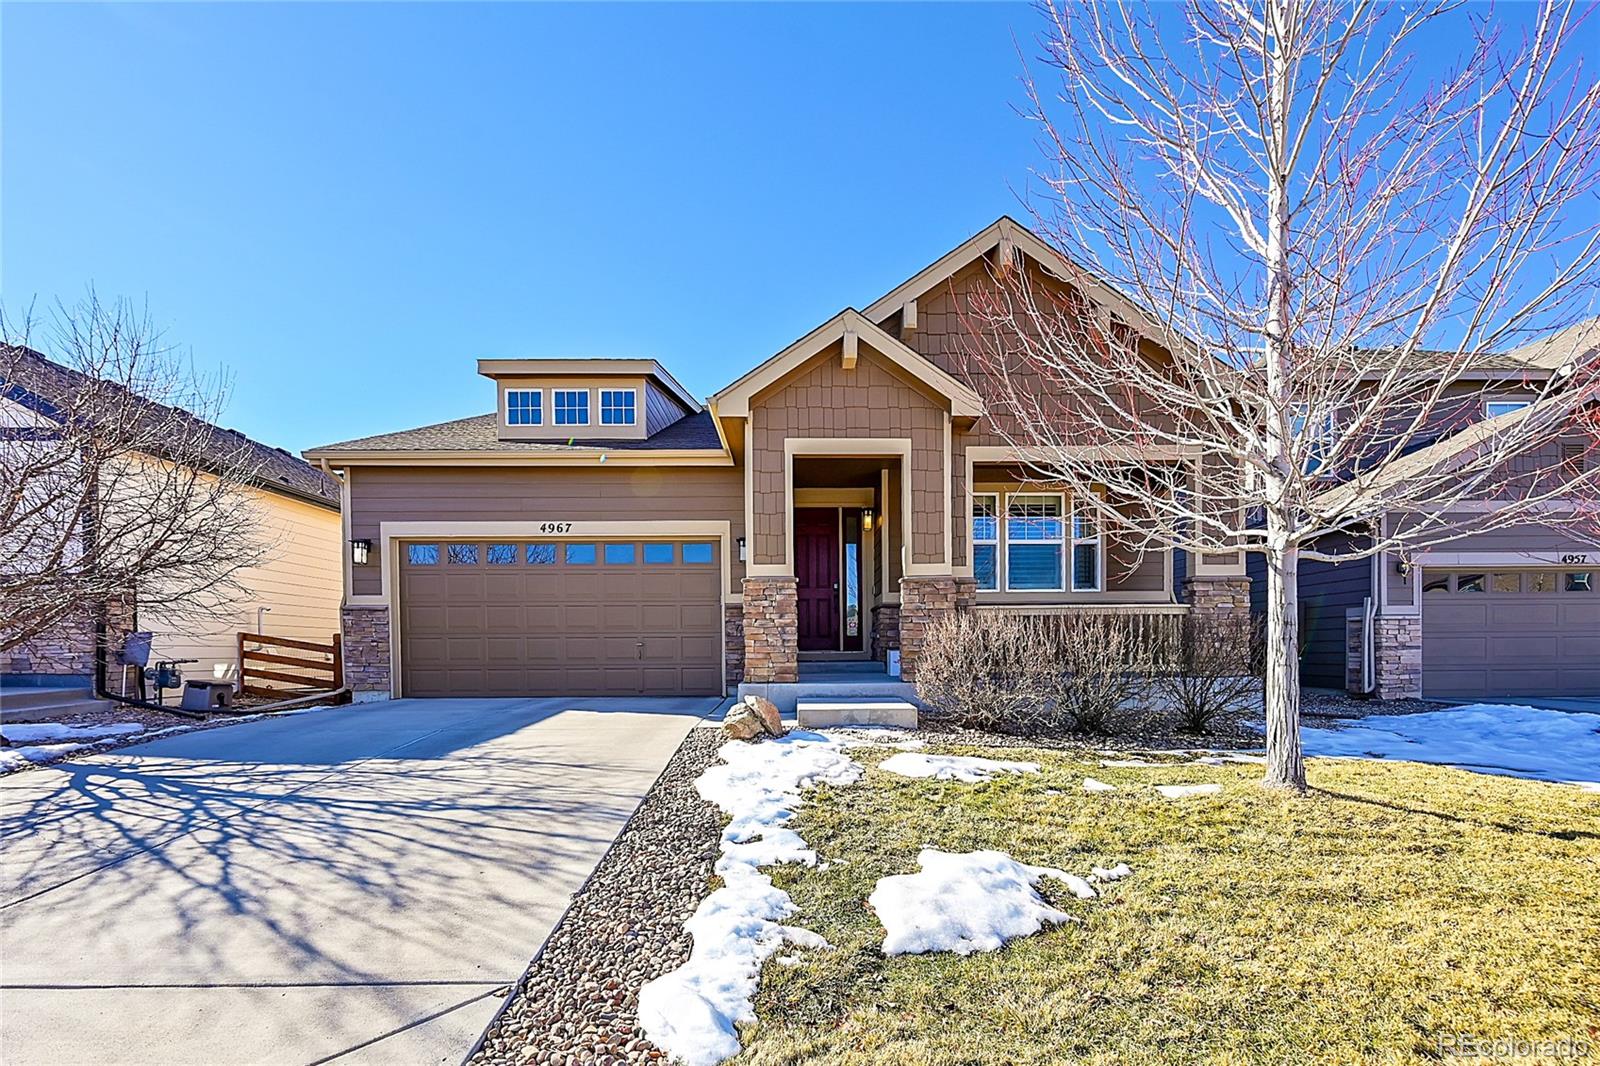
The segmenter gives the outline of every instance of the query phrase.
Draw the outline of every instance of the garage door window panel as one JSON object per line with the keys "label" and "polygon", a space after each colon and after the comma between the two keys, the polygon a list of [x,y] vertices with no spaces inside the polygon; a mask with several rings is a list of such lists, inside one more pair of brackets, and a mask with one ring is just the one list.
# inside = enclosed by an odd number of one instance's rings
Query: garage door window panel
{"label": "garage door window panel", "polygon": [[478,546],[474,544],[450,544],[447,550],[447,558],[449,563],[453,565],[477,565],[479,558]]}
{"label": "garage door window panel", "polygon": [[1486,575],[1479,573],[1457,575],[1455,589],[1456,593],[1466,593],[1477,594],[1486,592]]}
{"label": "garage door window panel", "polygon": [[512,544],[490,544],[487,548],[486,556],[488,564],[495,566],[515,565],[518,557],[517,545]]}
{"label": "garage door window panel", "polygon": [[714,562],[714,554],[713,545],[709,543],[684,543],[682,547],[682,557],[684,563],[693,565],[710,564]]}
{"label": "garage door window panel", "polygon": [[527,545],[525,555],[528,565],[554,565],[557,561],[556,544],[531,543]]}
{"label": "garage door window panel", "polygon": [[605,564],[609,566],[630,566],[634,564],[636,555],[635,545],[631,543],[609,543],[604,545],[603,554]]}
{"label": "garage door window panel", "polygon": [[648,565],[669,565],[676,562],[676,556],[675,545],[671,543],[646,543],[643,548],[643,555],[644,563]]}
{"label": "garage door window panel", "polygon": [[1521,591],[1521,574],[1514,572],[1493,573],[1491,580],[1491,591],[1497,594],[1514,594]]}
{"label": "garage door window panel", "polygon": [[407,548],[407,556],[409,564],[413,566],[428,566],[437,565],[439,560],[439,550],[437,544],[409,544]]}
{"label": "garage door window panel", "polygon": [[594,565],[597,560],[597,549],[594,543],[570,543],[565,545],[564,558],[566,565],[573,566],[581,566]]}
{"label": "garage door window panel", "polygon": [[1592,592],[1594,588],[1592,572],[1570,572],[1565,575],[1564,588],[1566,592],[1583,593]]}

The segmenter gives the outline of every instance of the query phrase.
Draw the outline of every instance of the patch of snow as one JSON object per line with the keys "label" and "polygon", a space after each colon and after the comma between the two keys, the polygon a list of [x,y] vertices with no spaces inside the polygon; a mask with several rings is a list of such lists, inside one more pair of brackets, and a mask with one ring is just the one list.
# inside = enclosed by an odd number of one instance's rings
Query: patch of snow
{"label": "patch of snow", "polygon": [[13,743],[24,744],[52,741],[83,741],[142,732],[145,727],[141,723],[131,722],[114,723],[79,727],[60,723],[45,722],[6,724],[0,728],[0,733]]}
{"label": "patch of snow", "polygon": [[40,763],[48,762],[70,753],[88,748],[90,745],[82,743],[67,743],[62,744],[0,748],[0,773],[7,773]]}
{"label": "patch of snow", "polygon": [[1393,759],[1451,766],[1474,771],[1554,782],[1600,784],[1600,714],[1568,712],[1504,704],[1476,704],[1408,715],[1374,716],[1353,721],[1343,728],[1301,728],[1302,744],[1307,755]]}
{"label": "patch of snow", "polygon": [[1221,794],[1223,788],[1222,784],[1210,783],[1203,784],[1177,785],[1164,785],[1154,786],[1159,793],[1168,799],[1179,799],[1197,796]]}
{"label": "patch of snow", "polygon": [[1090,793],[1116,791],[1116,786],[1091,778],[1085,778],[1083,785],[1083,790]]}
{"label": "patch of snow", "polygon": [[1227,760],[1221,757],[1215,756],[1200,756],[1190,760],[1189,765],[1226,766]]}
{"label": "patch of snow", "polygon": [[1126,863],[1119,863],[1113,867],[1107,868],[1096,866],[1092,868],[1091,874],[1093,879],[1101,881],[1114,881],[1130,876],[1133,871]]}
{"label": "patch of snow", "polygon": [[1001,851],[985,850],[958,854],[925,847],[918,856],[921,872],[880,878],[868,901],[886,931],[882,949],[887,956],[949,950],[962,955],[999,949],[1008,939],[1037,933],[1045,924],[1067,922],[1071,916],[1045,903],[1033,886],[1042,876],[1060,879],[1080,898],[1093,898],[1097,892],[1084,879],[1057,869],[1020,863]]}
{"label": "patch of snow", "polygon": [[1037,763],[996,760],[983,758],[902,753],[890,757],[879,764],[880,769],[909,778],[927,778],[968,782],[986,782],[1001,773],[1038,773],[1040,768]]}
{"label": "patch of snow", "polygon": [[1046,789],[1042,794],[1049,796],[1054,796],[1061,795],[1061,791],[1057,789]]}
{"label": "patch of snow", "polygon": [[1119,759],[1115,760],[1101,760],[1099,765],[1103,768],[1151,768],[1169,765],[1164,763],[1140,759]]}
{"label": "patch of snow", "polygon": [[820,784],[847,785],[859,779],[862,768],[844,753],[845,740],[818,733],[795,730],[784,737],[755,743],[729,742],[718,751],[723,762],[706,769],[696,781],[697,792],[732,818],[722,835],[721,855],[714,870],[726,883],[702,901],[684,927],[694,939],[690,957],[684,965],[645,984],[638,995],[638,1016],[645,1035],[675,1059],[692,1066],[712,1066],[740,1052],[736,1024],[755,1020],[751,1004],[763,963],[786,943],[805,948],[827,948],[827,942],[814,932],[781,923],[796,909],[788,894],[774,886],[758,866],[787,862],[816,866],[816,854],[797,833],[785,826],[801,803],[801,791]]}
{"label": "patch of snow", "polygon": [[821,735],[842,740],[847,747],[884,747],[902,750],[915,750],[925,747],[927,740],[913,735],[911,731],[896,726],[856,725],[833,728],[821,731]]}

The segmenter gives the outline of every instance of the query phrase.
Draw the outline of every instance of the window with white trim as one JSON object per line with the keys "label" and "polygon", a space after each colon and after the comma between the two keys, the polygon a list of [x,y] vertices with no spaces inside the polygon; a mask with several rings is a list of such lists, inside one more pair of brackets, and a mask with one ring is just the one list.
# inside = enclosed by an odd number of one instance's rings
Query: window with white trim
{"label": "window with white trim", "polygon": [[979,590],[994,591],[999,589],[998,559],[999,547],[999,495],[992,493],[974,494],[972,506],[972,546],[974,573]]}
{"label": "window with white trim", "polygon": [[1072,517],[1072,549],[1071,586],[1073,592],[1097,592],[1102,590],[1103,554],[1103,537],[1100,531],[1098,516],[1090,509],[1078,506],[1075,501]]}
{"label": "window with white trim", "polygon": [[602,389],[600,393],[600,424],[605,425],[631,426],[636,423],[636,392],[632,389]]}
{"label": "window with white trim", "polygon": [[1327,455],[1332,449],[1336,440],[1334,420],[1331,413],[1325,413],[1319,418],[1311,418],[1309,404],[1295,404],[1290,419],[1290,435],[1295,440],[1309,436],[1304,464],[1304,473],[1313,473],[1322,465]]}
{"label": "window with white trim", "polygon": [[1520,410],[1529,406],[1532,400],[1519,398],[1487,399],[1484,404],[1484,417],[1493,418]]}
{"label": "window with white trim", "polygon": [[538,426],[542,424],[542,391],[538,389],[508,389],[505,394],[506,414],[506,424],[513,426]]}
{"label": "window with white trim", "polygon": [[553,391],[554,425],[588,426],[589,422],[589,393],[587,389],[558,389]]}
{"label": "window with white trim", "polygon": [[1007,500],[1006,523],[1006,588],[1011,591],[1064,591],[1063,560],[1066,528],[1063,494],[1012,494]]}

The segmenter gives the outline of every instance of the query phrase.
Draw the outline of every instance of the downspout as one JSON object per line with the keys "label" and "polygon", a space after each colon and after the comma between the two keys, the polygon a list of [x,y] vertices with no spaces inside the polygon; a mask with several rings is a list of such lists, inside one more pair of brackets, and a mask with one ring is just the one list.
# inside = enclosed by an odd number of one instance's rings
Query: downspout
{"label": "downspout", "polygon": [[1371,596],[1364,598],[1362,621],[1362,652],[1361,695],[1370,696],[1375,689],[1375,650],[1374,629],[1376,614],[1376,604]]}

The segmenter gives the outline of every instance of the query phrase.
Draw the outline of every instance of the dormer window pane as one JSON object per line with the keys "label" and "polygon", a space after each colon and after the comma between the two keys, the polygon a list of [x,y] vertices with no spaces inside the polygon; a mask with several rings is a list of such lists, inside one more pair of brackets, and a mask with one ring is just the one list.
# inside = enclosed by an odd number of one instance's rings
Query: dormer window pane
{"label": "dormer window pane", "polygon": [[542,424],[542,391],[535,389],[511,389],[506,391],[506,425],[519,426],[538,426]]}
{"label": "dormer window pane", "polygon": [[600,391],[600,404],[601,424],[606,425],[633,426],[636,420],[636,395],[633,389],[606,389]]}
{"label": "dormer window pane", "polygon": [[556,425],[585,426],[589,425],[589,390],[578,389],[576,390],[554,390],[554,421]]}

